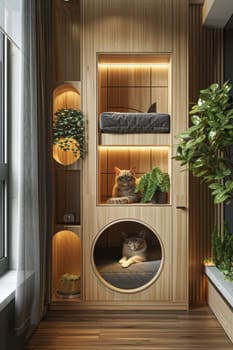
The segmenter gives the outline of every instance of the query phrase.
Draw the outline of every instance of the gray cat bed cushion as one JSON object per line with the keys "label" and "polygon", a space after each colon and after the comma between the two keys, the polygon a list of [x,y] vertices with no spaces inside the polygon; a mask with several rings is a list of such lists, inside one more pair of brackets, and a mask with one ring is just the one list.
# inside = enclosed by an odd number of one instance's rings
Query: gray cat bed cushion
{"label": "gray cat bed cushion", "polygon": [[115,261],[103,263],[97,266],[98,271],[105,281],[117,288],[124,289],[133,289],[138,288],[144,285],[150,281],[155,276],[159,269],[162,260],[154,260],[152,261],[148,261],[134,264],[126,268],[122,268],[118,261]]}
{"label": "gray cat bed cushion", "polygon": [[100,116],[100,129],[102,133],[170,133],[170,117],[168,114],[156,113],[129,113],[107,112],[103,112]]}

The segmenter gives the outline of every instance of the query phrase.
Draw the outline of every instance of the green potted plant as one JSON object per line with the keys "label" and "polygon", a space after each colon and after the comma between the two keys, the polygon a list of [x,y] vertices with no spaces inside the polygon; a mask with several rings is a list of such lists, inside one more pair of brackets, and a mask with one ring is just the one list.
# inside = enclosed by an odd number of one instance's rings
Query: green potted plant
{"label": "green potted plant", "polygon": [[74,157],[81,156],[79,157],[83,158],[85,149],[85,139],[84,118],[82,112],[78,109],[60,109],[55,112],[55,117],[53,123],[53,141],[54,145],[58,145],[58,147],[65,151],[72,150]]}
{"label": "green potted plant", "polygon": [[218,84],[212,84],[209,88],[200,91],[200,96],[197,103],[193,106],[191,111],[190,111],[192,126],[177,136],[179,142],[176,153],[175,159],[180,160],[182,165],[188,165],[189,170],[196,176],[201,178],[208,183],[209,189],[211,189],[215,204],[226,202],[230,202],[233,198],[233,154],[230,148],[233,143],[233,101],[230,93],[232,86],[229,82],[225,82],[221,88]]}
{"label": "green potted plant", "polygon": [[144,203],[148,202],[157,203],[166,203],[167,201],[167,193],[169,192],[170,186],[170,178],[168,173],[164,172],[162,172],[160,168],[156,167],[152,167],[154,168],[150,171],[141,176],[136,186],[135,192],[141,192],[141,202]]}
{"label": "green potted plant", "polygon": [[215,265],[223,274],[226,280],[233,281],[233,235],[230,231],[227,225],[225,225],[224,228],[223,238],[221,238],[221,236],[216,227],[214,227],[212,234],[212,259]]}
{"label": "green potted plant", "polygon": [[[190,112],[192,125],[188,129],[177,136],[179,142],[177,149],[175,158],[183,165],[187,165],[194,176],[198,177],[207,182],[213,196],[215,204],[225,203],[227,204],[231,202],[233,198],[233,154],[232,150],[233,140],[233,100],[231,94],[232,86],[229,82],[225,82],[221,87],[217,84],[212,84],[209,88],[200,91],[199,99]],[[225,276],[229,280],[233,281],[233,235],[225,226],[223,238],[215,227],[212,233],[212,262]]]}

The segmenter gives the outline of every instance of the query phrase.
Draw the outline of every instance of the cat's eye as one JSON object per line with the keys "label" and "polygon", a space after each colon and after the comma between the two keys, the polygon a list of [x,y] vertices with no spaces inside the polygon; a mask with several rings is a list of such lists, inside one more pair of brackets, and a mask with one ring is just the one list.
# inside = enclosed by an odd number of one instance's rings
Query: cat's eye
{"label": "cat's eye", "polygon": [[130,180],[134,177],[126,175],[125,175],[124,176],[120,176],[119,179],[120,181],[125,180],[129,181]]}

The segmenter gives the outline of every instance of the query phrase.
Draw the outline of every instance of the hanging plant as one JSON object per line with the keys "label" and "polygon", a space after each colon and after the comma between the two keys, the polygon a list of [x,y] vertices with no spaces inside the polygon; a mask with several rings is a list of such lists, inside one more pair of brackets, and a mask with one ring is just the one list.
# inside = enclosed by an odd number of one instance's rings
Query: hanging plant
{"label": "hanging plant", "polygon": [[85,134],[84,121],[84,117],[82,113],[79,109],[60,109],[55,112],[55,116],[53,124],[53,143],[59,146],[63,151],[72,150],[74,157],[80,156],[82,158],[84,157],[85,149]]}
{"label": "hanging plant", "polygon": [[209,88],[200,91],[200,96],[197,103],[192,108],[190,112],[192,124],[192,126],[177,136],[179,142],[175,159],[181,161],[181,165],[187,164],[189,169],[193,175],[200,178],[208,183],[216,204],[226,202],[230,202],[233,198],[233,154],[231,146],[233,145],[233,104],[231,94],[232,85],[226,81],[221,88],[218,84],[212,84]]}

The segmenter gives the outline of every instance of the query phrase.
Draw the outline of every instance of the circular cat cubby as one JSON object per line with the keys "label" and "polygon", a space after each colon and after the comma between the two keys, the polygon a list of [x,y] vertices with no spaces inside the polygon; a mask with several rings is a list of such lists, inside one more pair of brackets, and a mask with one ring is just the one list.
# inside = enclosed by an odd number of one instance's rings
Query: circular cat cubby
{"label": "circular cat cubby", "polygon": [[113,290],[125,293],[131,293],[143,290],[153,283],[158,277],[161,271],[163,264],[163,246],[157,233],[149,226],[142,222],[128,219],[113,222],[103,228],[97,236],[93,244],[92,251],[92,261],[95,273],[103,283]]}

